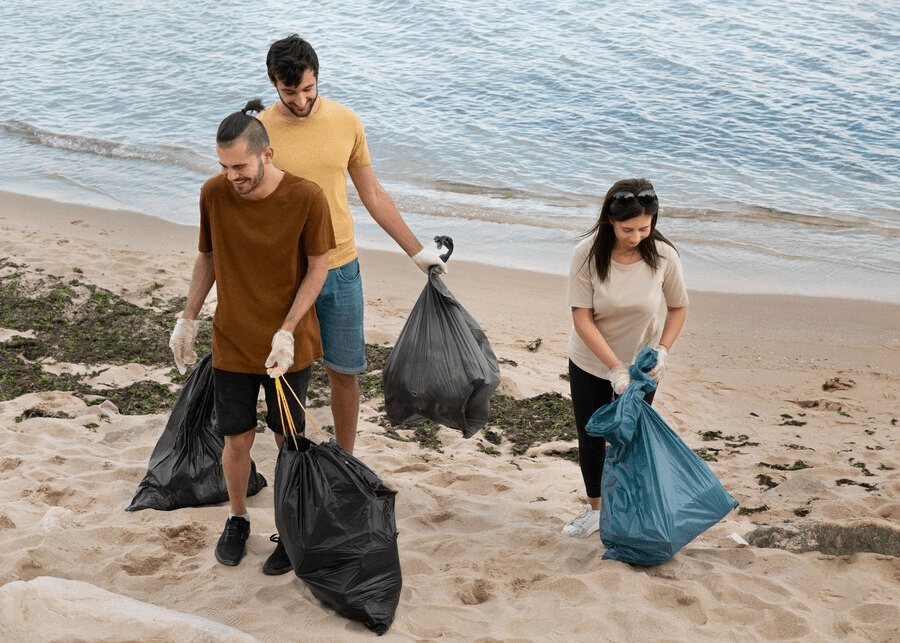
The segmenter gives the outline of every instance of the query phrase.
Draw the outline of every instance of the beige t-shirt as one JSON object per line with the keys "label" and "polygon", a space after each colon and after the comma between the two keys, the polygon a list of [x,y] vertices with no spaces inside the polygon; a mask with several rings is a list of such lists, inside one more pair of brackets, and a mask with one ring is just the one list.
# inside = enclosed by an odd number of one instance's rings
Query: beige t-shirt
{"label": "beige t-shirt", "polygon": [[[571,308],[592,309],[595,325],[623,365],[630,365],[639,351],[645,347],[657,345],[662,333],[667,307],[679,307],[688,305],[688,297],[684,284],[681,265],[677,252],[666,243],[658,242],[659,266],[655,272],[644,260],[627,265],[611,261],[609,278],[604,283],[598,280],[594,263],[587,260],[594,237],[582,239],[573,252],[569,275],[568,302]],[[572,326],[569,344],[569,357],[576,366],[597,377],[608,379],[609,368],[587,347]]]}
{"label": "beige t-shirt", "polygon": [[319,108],[308,119],[299,122],[286,119],[277,109],[277,104],[271,106],[259,115],[259,119],[266,127],[274,153],[274,166],[318,184],[324,192],[329,206],[337,247],[329,254],[329,269],[339,267],[356,258],[353,223],[347,197],[347,169],[370,165],[371,160],[361,120],[352,110],[320,96]]}

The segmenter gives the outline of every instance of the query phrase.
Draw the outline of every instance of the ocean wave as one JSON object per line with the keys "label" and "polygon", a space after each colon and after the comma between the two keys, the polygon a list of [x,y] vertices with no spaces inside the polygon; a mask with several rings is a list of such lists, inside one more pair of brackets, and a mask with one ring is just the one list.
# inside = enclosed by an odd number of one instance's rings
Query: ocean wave
{"label": "ocean wave", "polygon": [[147,145],[131,144],[108,140],[56,132],[39,128],[24,122],[16,120],[0,124],[0,130],[12,137],[50,148],[120,160],[145,161],[186,169],[207,176],[215,173],[216,166],[214,161],[188,149],[175,146]]}

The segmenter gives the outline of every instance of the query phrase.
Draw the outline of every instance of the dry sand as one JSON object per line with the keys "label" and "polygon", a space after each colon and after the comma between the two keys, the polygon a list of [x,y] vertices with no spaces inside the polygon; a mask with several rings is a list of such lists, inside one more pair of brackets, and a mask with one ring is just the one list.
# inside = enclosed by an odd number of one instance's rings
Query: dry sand
{"label": "dry sand", "polygon": [[[601,539],[573,540],[559,533],[584,500],[578,467],[543,452],[574,444],[543,445],[522,456],[484,454],[480,434],[465,441],[457,431],[442,428],[443,453],[389,439],[373,420],[379,399],[363,405],[356,454],[394,488],[404,588],[393,625],[384,640],[859,641],[900,641],[900,461],[896,424],[900,415],[900,307],[876,303],[792,297],[742,296],[692,292],[687,325],[673,352],[655,407],[688,444],[716,458],[709,466],[744,509],[768,509],[740,516],[736,510],[661,566],[641,568],[602,559]],[[274,528],[272,485],[276,451],[268,435],[257,438],[252,457],[271,485],[249,501],[253,527],[245,560],[235,569],[216,564],[212,550],[228,511],[225,506],[125,513],[168,416],[127,416],[60,392],[26,395],[0,404],[0,640],[37,641],[215,640],[308,641],[369,640],[376,635],[320,606],[293,574],[273,578],[260,574]],[[130,213],[105,211],[0,193],[0,257],[54,275],[88,281],[142,304],[156,282],[162,298],[186,295],[197,230]],[[562,277],[451,262],[446,284],[484,328],[503,364],[501,391],[523,398],[551,390],[566,393],[566,341],[570,326]],[[362,252],[368,342],[392,344],[424,283],[423,275],[399,253]],[[765,542],[781,549],[740,544],[761,524],[782,528]],[[166,376],[135,366],[115,370],[118,380]],[[30,408],[64,412],[70,419],[17,417]],[[327,408],[313,410],[318,425],[331,423]],[[0,341],[29,329],[0,329]],[[526,346],[540,337],[536,352]],[[809,468],[790,470],[800,460]]]}

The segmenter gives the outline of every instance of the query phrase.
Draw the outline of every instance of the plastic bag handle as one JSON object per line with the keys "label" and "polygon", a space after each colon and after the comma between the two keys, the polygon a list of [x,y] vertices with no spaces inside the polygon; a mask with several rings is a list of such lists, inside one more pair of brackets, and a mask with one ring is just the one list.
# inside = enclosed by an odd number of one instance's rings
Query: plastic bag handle
{"label": "plastic bag handle", "polygon": [[433,239],[439,249],[443,247],[447,249],[445,253],[440,255],[441,260],[445,262],[449,259],[454,249],[454,244],[451,237],[444,235],[437,235]]}
{"label": "plastic bag handle", "polygon": [[307,419],[312,425],[317,434],[323,437],[315,423],[303,404],[283,376],[279,375],[275,380],[276,394],[283,430],[287,430],[294,443],[295,449],[298,449],[296,429],[290,413],[284,388],[288,390],[297,402]]}

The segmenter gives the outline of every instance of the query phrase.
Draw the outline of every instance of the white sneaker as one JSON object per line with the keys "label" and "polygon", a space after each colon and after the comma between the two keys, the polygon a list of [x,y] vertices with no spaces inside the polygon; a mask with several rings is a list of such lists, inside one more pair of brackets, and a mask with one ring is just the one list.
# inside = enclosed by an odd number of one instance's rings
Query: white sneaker
{"label": "white sneaker", "polygon": [[568,536],[578,538],[586,538],[590,536],[595,532],[599,530],[599,518],[600,510],[593,510],[590,505],[585,505],[583,512],[564,526],[561,532]]}

